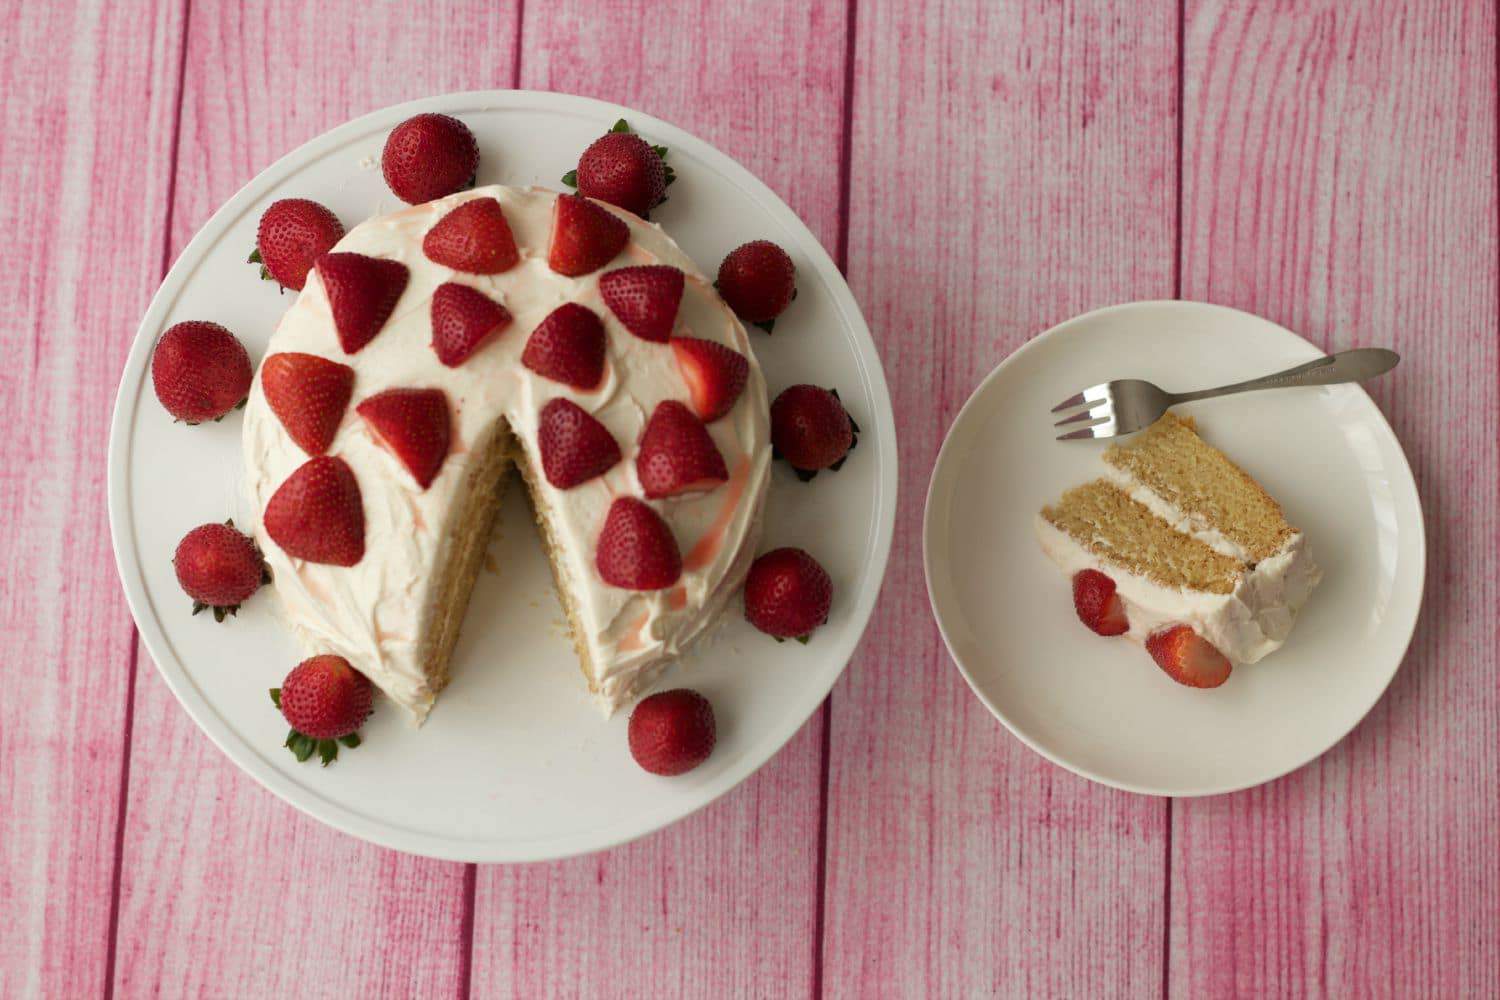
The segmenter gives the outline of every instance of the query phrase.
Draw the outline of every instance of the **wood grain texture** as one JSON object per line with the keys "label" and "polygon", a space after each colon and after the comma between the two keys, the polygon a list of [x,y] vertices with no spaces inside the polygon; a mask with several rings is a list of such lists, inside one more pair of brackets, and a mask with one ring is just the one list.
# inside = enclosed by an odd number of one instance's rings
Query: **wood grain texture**
{"label": "wood grain texture", "polygon": [[[813,987],[817,913],[822,719],[821,712],[761,771],[721,802],[656,836],[607,854],[553,864],[479,869],[473,955],[473,995],[528,997],[603,996],[649,992],[656,997],[807,996]],[[522,31],[521,82],[525,87],[583,94],[628,104],[681,125],[732,155],[784,197],[830,249],[838,240],[838,175],[846,40],[843,2],[781,8],[718,2],[663,4],[640,1],[601,6],[582,2],[528,4]]]}
{"label": "wood grain texture", "polygon": [[0,377],[0,419],[13,431],[0,440],[0,533],[0,620],[4,628],[6,696],[0,703],[0,996],[89,996],[101,993],[106,974],[132,631],[111,556],[103,473],[113,395],[136,322],[159,277],[182,27],[180,3],[168,0],[125,9],[108,3],[0,4],[5,42],[0,68],[0,230],[7,234],[7,265],[0,269],[0,347],[8,360]]}
{"label": "wood grain texture", "polygon": [[[174,700],[142,649],[136,696],[131,778],[125,829],[115,983],[117,996],[179,995],[438,996],[462,994],[468,944],[465,866],[424,860],[369,846],[308,819],[262,790],[208,742]],[[360,3],[210,3],[194,0],[188,24],[185,82],[172,235],[174,255],[225,199],[266,165],[301,142],[361,113],[418,96],[474,87],[510,85],[516,10],[489,4],[372,6]],[[170,766],[163,766],[163,747],[171,747]]]}
{"label": "wood grain texture", "polygon": [[1176,805],[1172,865],[1170,994],[1178,996],[1500,996],[1500,784],[1500,689],[1494,619],[1500,551],[1495,421],[1500,412],[1497,300],[1495,8],[1489,2],[1422,4],[1325,2],[1292,6],[1191,2],[1186,16],[1182,274],[1184,295],[1251,309],[1333,350],[1362,345],[1391,345],[1403,355],[1402,367],[1371,388],[1408,452],[1424,504],[1429,549],[1425,608],[1406,662],[1384,700],[1341,746],[1293,776],[1249,793]]}
{"label": "wood grain texture", "polygon": [[870,633],[834,695],[823,987],[828,996],[1148,996],[1160,989],[1163,926],[1164,804],[1095,786],[1045,762],[1009,734],[970,693],[951,663],[929,613],[922,568],[921,523],[927,480],[943,434],[982,375],[1032,336],[1075,313],[1118,301],[1172,296],[1175,229],[1176,4],[1037,2],[1004,5],[952,0],[924,5],[861,1],[858,10],[848,271],[881,352],[902,437],[896,548]]}

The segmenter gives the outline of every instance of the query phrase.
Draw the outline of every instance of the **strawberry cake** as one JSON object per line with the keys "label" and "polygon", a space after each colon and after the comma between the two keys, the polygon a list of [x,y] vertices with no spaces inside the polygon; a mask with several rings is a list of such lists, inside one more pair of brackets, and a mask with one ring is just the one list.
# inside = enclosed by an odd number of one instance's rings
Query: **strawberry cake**
{"label": "strawberry cake", "polygon": [[421,722],[448,679],[448,663],[489,538],[500,491],[516,469],[526,485],[588,688],[608,712],[639,693],[690,643],[714,623],[744,579],[755,550],[772,454],[766,386],[743,326],[694,264],[661,229],[624,210],[582,196],[490,185],[420,204],[356,225],[316,262],[273,336],[250,390],[243,432],[246,481],[260,544],[289,624],[312,653],[337,653]]}

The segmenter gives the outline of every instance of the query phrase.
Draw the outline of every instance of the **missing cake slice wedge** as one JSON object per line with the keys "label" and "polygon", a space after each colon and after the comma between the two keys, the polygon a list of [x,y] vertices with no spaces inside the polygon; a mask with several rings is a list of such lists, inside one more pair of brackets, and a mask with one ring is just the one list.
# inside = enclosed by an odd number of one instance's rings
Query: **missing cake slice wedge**
{"label": "missing cake slice wedge", "polygon": [[[1279,504],[1248,474],[1198,435],[1193,420],[1168,413],[1146,430],[1104,452],[1105,476],[1069,490],[1038,514],[1035,524],[1041,548],[1072,579],[1089,570],[1106,576],[1114,591],[1098,599],[1117,600],[1130,637],[1148,646],[1166,671],[1185,684],[1180,664],[1161,663],[1163,649],[1181,650],[1185,644],[1147,641],[1184,625],[1213,650],[1232,663],[1255,663],[1285,643],[1297,615],[1321,577],[1304,535],[1287,522]],[[1228,675],[1227,663],[1218,682]]]}

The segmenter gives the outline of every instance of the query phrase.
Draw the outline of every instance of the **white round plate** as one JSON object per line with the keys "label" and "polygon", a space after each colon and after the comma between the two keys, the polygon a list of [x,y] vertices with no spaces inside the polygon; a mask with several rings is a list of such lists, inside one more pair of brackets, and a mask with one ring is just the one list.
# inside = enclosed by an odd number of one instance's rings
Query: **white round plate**
{"label": "white round plate", "polygon": [[[593,100],[547,93],[497,91],[450,95],[388,108],[336,128],[276,162],[229,200],[194,238],[169,273],[141,323],[123,375],[112,426],[108,469],[111,525],[119,570],[141,635],[170,688],[205,732],[244,770],[294,806],[341,830],[396,849],[444,858],[478,861],[520,861],[564,857],[616,845],[678,820],[731,789],[767,761],[816,709],[844,668],[869,618],[887,561],[894,521],[896,446],[889,395],[868,328],[833,262],[796,215],[749,172],[701,140],[646,114]],[[864,434],[844,468],[803,485],[776,462],[762,545],[803,545],[827,567],[836,585],[832,616],[807,645],[775,642],[749,628],[733,604],[718,635],[664,675],[663,685],[692,685],[712,699],[718,720],[718,747],[704,766],[676,779],[653,778],[635,766],[626,747],[627,710],[606,721],[586,693],[521,491],[510,490],[492,552],[505,573],[481,575],[453,661],[453,679],[424,727],[417,729],[385,701],[362,730],[364,744],[328,767],[298,763],[281,745],[287,728],[266,694],[301,657],[295,642],[277,620],[273,593],[259,593],[224,625],[190,613],[169,561],[178,539],[197,523],[249,516],[241,487],[240,416],[194,428],[173,423],[154,398],[147,375],[151,346],[169,324],[191,318],[221,322],[240,336],[257,362],[291,295],[281,295],[246,262],[261,212],[278,197],[305,196],[326,203],[348,226],[401,205],[384,185],[377,161],[388,130],[412,114],[437,111],[461,117],[477,135],[482,156],[478,182],[557,187],[584,147],[622,117],[669,152],[678,178],[655,217],[707,273],[738,243],[764,236],[784,246],[797,264],[799,297],[770,336],[751,332],[772,392],[804,380],[838,388]]]}
{"label": "white round plate", "polygon": [[1394,676],[1412,635],[1422,597],[1425,555],[1422,511],[1409,467],[1391,428],[1365,392],[1356,386],[1292,389],[1234,396],[1188,405],[1204,436],[1258,479],[1306,534],[1324,574],[1284,648],[1257,664],[1237,666],[1224,686],[1205,692],[1173,683],[1132,641],[1097,637],[1077,621],[1069,582],[1041,552],[1033,532],[1033,515],[1067,488],[1102,474],[1104,441],[1057,442],[1050,407],[1086,386],[1116,378],[1141,377],[1178,391],[1213,386],[1275,371],[1323,354],[1299,336],[1258,317],[1223,307],[1187,302],[1144,302],[1107,308],[1072,319],[1035,338],[997,367],[968,400],[946,437],[933,473],[925,510],[924,557],[930,600],[949,651],[974,692],[1015,735],[1046,758],[1095,781],[1134,792],[1187,797],[1247,788],[1288,773],[1332,747],[1369,711]]}

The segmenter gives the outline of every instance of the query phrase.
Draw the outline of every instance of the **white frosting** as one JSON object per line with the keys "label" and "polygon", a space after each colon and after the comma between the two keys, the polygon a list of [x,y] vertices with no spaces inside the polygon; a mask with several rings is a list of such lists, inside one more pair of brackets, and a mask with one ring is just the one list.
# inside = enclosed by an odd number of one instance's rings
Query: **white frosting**
{"label": "white frosting", "polygon": [[[480,188],[369,220],[351,230],[335,248],[403,262],[411,279],[383,330],[357,354],[347,357],[338,344],[326,295],[315,271],[271,338],[267,354],[301,350],[347,364],[356,370],[353,399],[328,453],[348,461],[360,486],[366,522],[366,555],[349,569],[290,558],[256,525],[288,621],[309,651],[339,653],[421,721],[433,702],[417,655],[435,600],[434,572],[455,527],[450,520],[478,443],[502,416],[531,456],[577,616],[594,670],[591,686],[608,712],[633,696],[712,622],[743,579],[756,543],[770,463],[767,388],[745,331],[691,260],[656,226],[611,208],[632,229],[629,246],[604,269],[576,279],[554,273],[545,262],[556,193],[494,186]],[[671,525],[686,563],[678,586],[657,592],[634,592],[605,585],[594,566],[595,543],[610,504],[618,496],[643,496],[634,463],[641,431],[658,402],[689,395],[669,345],[644,341],[626,330],[601,301],[597,277],[610,268],[657,262],[684,270],[687,281],[675,333],[724,343],[751,359],[748,383],[731,413],[707,426],[731,473],[730,482],[708,492],[649,502]],[[394,387],[443,388],[454,414],[453,447],[432,485],[424,492],[395,457],[377,443],[353,407],[366,396]],[[545,483],[537,456],[537,415],[549,399],[563,395],[595,415],[618,440],[624,459],[603,475],[564,492]],[[518,359],[533,329],[558,305],[577,301],[601,316],[609,340],[602,387],[585,393],[531,373]],[[520,250],[521,262],[501,275],[474,275],[452,271],[425,258],[421,238],[453,207],[476,196],[499,199]],[[430,346],[429,300],[437,286],[450,280],[472,286],[505,305],[513,323],[456,369],[440,364]],[[248,489],[256,513],[290,474],[308,459],[268,408],[257,374],[246,411],[243,436]]]}
{"label": "white frosting", "polygon": [[1225,594],[1167,587],[1115,564],[1106,562],[1038,514],[1035,519],[1035,530],[1044,553],[1070,578],[1084,569],[1096,569],[1114,580],[1129,622],[1128,636],[1141,643],[1154,632],[1175,624],[1188,624],[1234,663],[1253,663],[1279,648],[1289,635],[1297,614],[1322,576],[1303,534],[1295,533],[1277,553],[1250,566],[1245,550],[1208,525],[1200,523],[1137,480],[1111,467],[1110,479],[1178,531],[1191,534],[1213,548],[1246,563],[1232,592]]}

